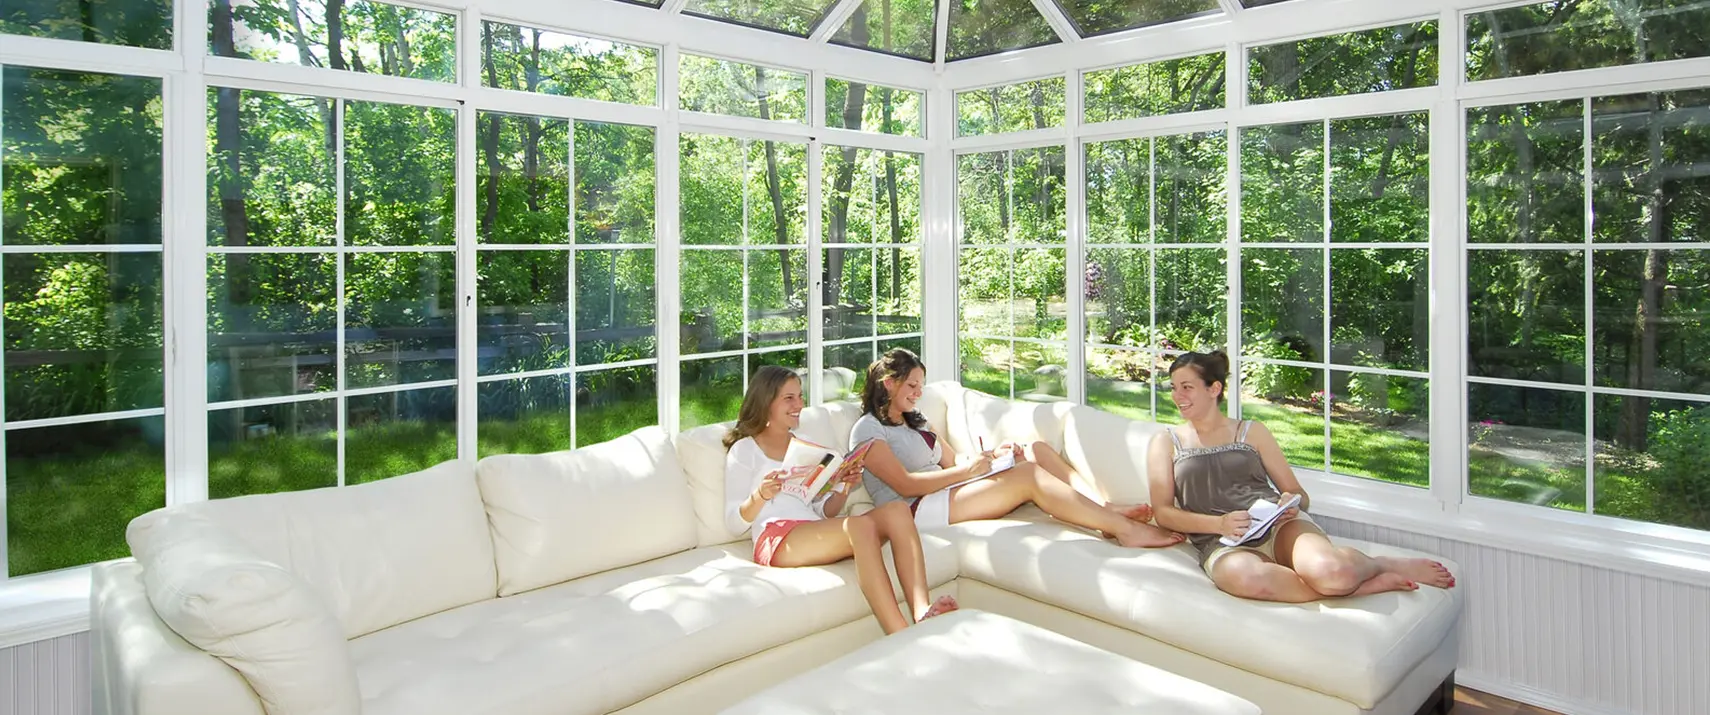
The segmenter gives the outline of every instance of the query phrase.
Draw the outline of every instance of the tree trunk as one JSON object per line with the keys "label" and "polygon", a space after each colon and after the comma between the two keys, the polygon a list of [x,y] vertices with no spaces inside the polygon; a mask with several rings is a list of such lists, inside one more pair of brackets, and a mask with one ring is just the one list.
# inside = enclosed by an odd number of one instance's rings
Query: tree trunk
{"label": "tree trunk", "polygon": [[328,34],[328,60],[331,68],[341,70],[348,69],[342,54],[343,35],[342,12],[344,0],[327,0],[325,8],[325,15]]}
{"label": "tree trunk", "polygon": [[[498,152],[502,126],[500,116],[496,114],[487,114],[480,118],[486,122],[485,134],[482,140],[482,150],[487,166],[487,179],[484,191],[484,205],[480,219],[481,235],[493,241],[493,231],[499,206],[499,180],[502,173]],[[490,86],[498,87],[497,72],[493,57],[493,39],[491,31],[483,29],[484,63]]]}
{"label": "tree trunk", "polygon": [[[1637,359],[1629,353],[1627,387],[1644,391],[1655,389],[1658,354],[1659,327],[1662,321],[1662,300],[1668,277],[1669,267],[1665,250],[1647,250],[1634,327]],[[1649,97],[1647,191],[1649,220],[1647,241],[1654,244],[1669,242],[1672,237],[1671,217],[1672,183],[1665,178],[1662,126],[1663,118],[1659,96],[1653,92]],[[1645,397],[1625,397],[1618,441],[1634,451],[1645,451],[1648,447],[1648,434],[1651,400]]]}
{"label": "tree trunk", "polygon": [[400,17],[398,22],[394,27],[395,57],[400,76],[412,76],[414,72],[414,67],[411,57],[411,50],[403,22]]}
{"label": "tree trunk", "polygon": [[[524,158],[524,173],[527,178],[527,205],[531,212],[540,212],[541,200],[541,185],[539,179],[540,142],[543,136],[543,130],[539,118],[530,114],[524,121],[527,134]],[[541,49],[539,32],[532,32],[531,59],[526,72],[526,91],[533,93],[538,86],[540,78],[539,63]]]}
{"label": "tree trunk", "polygon": [[[778,172],[776,142],[767,139],[764,143],[767,184],[772,206],[776,241],[779,245],[780,273],[782,277],[783,301],[787,304],[795,292],[789,262],[787,219],[784,213],[783,202]],[[770,108],[764,68],[755,67],[759,115],[762,120],[770,120]]]}
{"label": "tree trunk", "polygon": [[[226,233],[225,245],[231,247],[248,246],[249,225],[243,188],[241,106],[241,90],[222,86],[216,90],[215,105],[216,155],[222,164],[218,184],[222,219]],[[247,254],[237,253],[226,256],[228,301],[237,305],[248,303],[251,297]],[[230,0],[216,0],[212,19],[213,44],[216,55],[232,56],[234,40],[234,25]]]}
{"label": "tree trunk", "polygon": [[[841,162],[834,177],[828,243],[837,244],[848,243],[848,218],[851,201],[851,193],[858,155],[857,149],[843,146],[840,150]],[[822,283],[822,304],[828,307],[837,305],[841,296],[841,283],[845,253],[844,249],[827,250]],[[864,106],[867,87],[864,83],[850,82],[841,113],[844,128],[860,131],[864,118]],[[857,8],[854,17],[854,42],[863,46],[867,41],[865,9]]]}

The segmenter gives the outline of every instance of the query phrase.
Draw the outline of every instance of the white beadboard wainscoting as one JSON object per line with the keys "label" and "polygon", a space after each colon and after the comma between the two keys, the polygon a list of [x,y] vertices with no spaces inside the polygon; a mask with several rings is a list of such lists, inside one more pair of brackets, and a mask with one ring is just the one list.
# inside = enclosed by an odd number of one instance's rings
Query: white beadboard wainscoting
{"label": "white beadboard wainscoting", "polygon": [[[1572,715],[1710,715],[1710,589],[1398,530],[1314,516],[1332,534],[1401,546],[1441,555],[1460,563],[1459,587],[1467,590],[1458,683]],[[0,715],[91,715],[89,641],[86,632],[0,650]]]}

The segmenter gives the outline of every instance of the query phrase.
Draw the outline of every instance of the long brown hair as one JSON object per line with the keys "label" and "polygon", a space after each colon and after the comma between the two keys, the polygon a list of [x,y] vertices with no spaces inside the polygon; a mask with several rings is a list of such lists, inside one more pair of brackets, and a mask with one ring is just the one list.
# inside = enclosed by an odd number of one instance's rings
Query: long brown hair
{"label": "long brown hair", "polygon": [[750,377],[747,390],[740,408],[737,423],[722,440],[726,450],[742,439],[755,436],[764,431],[769,421],[771,405],[789,381],[800,379],[791,369],[775,365],[763,365]]}
{"label": "long brown hair", "polygon": [[[893,348],[871,364],[868,369],[861,401],[863,412],[874,416],[882,424],[891,424],[888,417],[890,394],[883,381],[888,378],[898,383],[904,382],[916,368],[925,372],[925,367],[916,354],[905,348]],[[903,418],[907,426],[918,430],[927,427],[927,420],[916,411],[904,413]]]}
{"label": "long brown hair", "polygon": [[1223,351],[1218,350],[1208,353],[1187,352],[1181,355],[1171,364],[1170,374],[1185,367],[1192,367],[1207,385],[1220,382],[1224,388],[1217,397],[1220,404],[1225,400],[1228,387],[1229,358]]}

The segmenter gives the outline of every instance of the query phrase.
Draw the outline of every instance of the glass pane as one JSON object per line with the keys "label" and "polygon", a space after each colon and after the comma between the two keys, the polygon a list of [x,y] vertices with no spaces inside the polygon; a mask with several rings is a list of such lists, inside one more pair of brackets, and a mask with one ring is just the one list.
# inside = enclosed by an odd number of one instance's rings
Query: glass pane
{"label": "glass pane", "polygon": [[1242,316],[1243,356],[1313,362],[1325,361],[1324,330],[1324,250],[1315,249],[1246,249],[1242,251],[1241,302]]}
{"label": "glass pane", "polygon": [[865,386],[867,369],[877,357],[874,342],[860,342],[852,344],[826,346],[824,354],[825,373],[822,378],[823,392],[822,398],[824,402],[859,402],[861,393]]}
{"label": "glass pane", "polygon": [[790,368],[802,380],[803,400],[812,403],[811,387],[807,378],[807,354],[805,349],[797,348],[764,352],[750,353],[747,357],[746,373],[751,376],[762,366],[772,365]]}
{"label": "glass pane", "polygon": [[1087,352],[1087,405],[1131,419],[1149,421],[1154,419],[1152,404],[1152,382],[1155,362],[1151,352],[1103,348],[1089,348]]}
{"label": "glass pane", "polygon": [[208,419],[209,448],[208,494],[211,499],[332,487],[337,485],[337,400],[325,399],[210,411]]}
{"label": "glass pane", "polygon": [[1437,84],[1438,60],[1437,21],[1431,21],[1251,48],[1248,55],[1250,101],[1256,104],[1433,86]]}
{"label": "glass pane", "polygon": [[1428,242],[1430,238],[1429,165],[1429,115],[1417,114],[1330,121],[1331,186],[1330,190],[1331,240],[1355,242]]}
{"label": "glass pane", "polygon": [[1705,56],[1710,55],[1710,7],[1697,0],[1554,0],[1530,5],[1469,14],[1467,18],[1467,79],[1480,80]]}
{"label": "glass pane", "polygon": [[1151,241],[1152,177],[1152,138],[1087,143],[1085,147],[1085,163],[1088,243],[1145,243]]}
{"label": "glass pane", "polygon": [[958,191],[961,237],[962,243],[1007,243],[1010,239],[1015,215],[1009,183],[1010,152],[991,152],[958,156]]}
{"label": "glass pane", "polygon": [[331,254],[292,254],[237,254],[209,256],[208,280],[208,400],[213,403],[332,390],[337,388],[337,258]]}
{"label": "glass pane", "polygon": [[242,2],[215,0],[209,6],[209,48],[212,55],[448,82],[456,81],[456,15],[362,0],[329,1],[325,0],[246,0]]}
{"label": "glass pane", "polygon": [[681,398],[679,402],[681,429],[685,430],[704,425],[736,421],[746,386],[743,356],[735,356],[706,360],[685,360],[680,362]]}
{"label": "glass pane", "polygon": [[824,149],[823,194],[825,198],[825,242],[829,244],[852,243],[918,243],[921,238],[921,161],[919,155],[842,147],[828,146]]}
{"label": "glass pane", "polygon": [[478,374],[487,375],[571,367],[568,319],[570,287],[570,253],[564,250],[548,251],[481,251],[477,274],[477,335],[479,363]]}
{"label": "glass pane", "polygon": [[1242,240],[1246,242],[1319,242],[1324,240],[1324,124],[1317,122],[1301,124],[1256,127],[1241,130],[1241,187]]}
{"label": "glass pane", "polygon": [[681,85],[679,93],[681,109],[692,111],[802,123],[806,122],[807,112],[806,90],[807,76],[801,73],[727,61],[682,53],[680,61]]}
{"label": "glass pane", "polygon": [[803,37],[807,37],[820,20],[836,3],[826,0],[688,0],[682,12],[692,15],[698,15]]}
{"label": "glass pane", "polygon": [[1710,460],[1705,456],[1704,445],[1710,442],[1710,403],[1599,395],[1596,399],[1595,511],[1600,514],[1698,529],[1710,529]]}
{"label": "glass pane", "polygon": [[208,173],[208,236],[210,245],[239,246],[332,246],[337,244],[336,159],[335,137],[328,128],[334,124],[334,100],[227,88],[211,88],[208,101],[211,140]]}
{"label": "glass pane", "polygon": [[482,36],[482,86],[652,106],[657,104],[658,49],[509,24],[484,21]]}
{"label": "glass pane", "polygon": [[738,245],[745,242],[751,201],[759,201],[758,197],[749,197],[745,190],[749,171],[747,146],[744,140],[712,135],[682,134],[680,144],[680,220],[683,243],[687,245]]}
{"label": "glass pane", "polygon": [[656,357],[655,255],[653,249],[582,251],[576,253],[576,325],[577,365],[587,365],[629,361]]}
{"label": "glass pane", "polygon": [[[172,24],[174,3],[169,0],[110,0],[105,2],[21,1],[0,4],[0,33],[168,50],[172,49]],[[215,0],[221,4],[230,0]]]}
{"label": "glass pane", "polygon": [[885,335],[918,332],[922,329],[922,271],[920,250],[912,248],[891,248],[876,250],[876,321],[879,335]]}
{"label": "glass pane", "polygon": [[570,449],[571,443],[571,416],[570,395],[574,383],[571,374],[560,374],[539,377],[485,382],[477,384],[478,421],[477,430],[478,458],[498,454],[542,454]]}
{"label": "glass pane", "polygon": [[1427,371],[1431,319],[1428,249],[1331,249],[1331,319],[1332,335],[1331,362],[1347,365],[1422,371]]}
{"label": "glass pane", "polygon": [[[754,347],[805,344],[807,340],[807,251],[798,249],[786,250],[755,250],[748,253],[748,278],[747,282],[749,327],[748,346]],[[729,291],[731,283],[721,288]]]}
{"label": "glass pane", "polygon": [[1098,35],[1195,17],[1223,13],[1217,0],[1132,0],[1116,3],[1093,0],[1054,0],[1082,37]]}
{"label": "glass pane", "polygon": [[1015,399],[1036,402],[1054,402],[1067,400],[1068,391],[1067,353],[1065,346],[1058,344],[1041,344],[1018,341],[1014,343],[1015,364],[1013,368]]}
{"label": "glass pane", "polygon": [[1062,126],[1065,118],[1066,100],[1066,80],[1060,76],[1021,83],[956,93],[959,136],[973,136],[1043,129]]}
{"label": "glass pane", "polygon": [[449,109],[365,102],[346,102],[346,184],[345,211],[350,245],[452,245],[455,232],[455,112]]}
{"label": "glass pane", "polygon": [[1089,250],[1086,261],[1086,305],[1087,341],[1093,343],[1134,347],[1147,347],[1150,343],[1151,330],[1152,252],[1146,249],[1115,248]]}
{"label": "glass pane", "polygon": [[1156,281],[1155,297],[1157,332],[1152,345],[1163,350],[1207,351],[1221,347],[1226,342],[1227,292],[1226,251],[1218,249],[1162,249],[1157,252],[1154,269]]}
{"label": "glass pane", "polygon": [[159,79],[6,66],[0,73],[4,96],[0,112],[0,184],[3,188],[3,244],[11,245],[160,244],[162,215],[162,85]]}
{"label": "glass pane", "polygon": [[681,282],[681,354],[687,355],[743,348],[744,307],[741,287],[745,278],[744,251],[684,249],[682,253]]}
{"label": "glass pane", "polygon": [[576,406],[576,447],[585,447],[620,437],[641,428],[658,424],[658,368],[648,365],[579,373],[577,377]]}
{"label": "glass pane", "polygon": [[1038,12],[1030,0],[964,0],[950,3],[946,59],[953,61],[1060,42],[1056,33]]}
{"label": "glass pane", "polygon": [[620,243],[649,244],[655,242],[654,227],[656,186],[655,177],[655,134],[653,128],[627,125],[576,122],[574,140],[576,228],[576,243],[603,244]]}
{"label": "glass pane", "polygon": [[1156,138],[1154,159],[1155,193],[1154,240],[1160,243],[1222,243],[1226,241],[1228,220],[1226,179],[1227,167],[1226,135],[1219,131]]}
{"label": "glass pane", "polygon": [[1241,367],[1241,418],[1262,421],[1276,438],[1290,464],[1297,467],[1318,470],[1326,469],[1326,395],[1324,383],[1325,371],[1321,369],[1269,364],[1246,360]]}
{"label": "glass pane", "polygon": [[889,53],[929,62],[935,60],[936,3],[931,0],[874,0],[860,3],[841,29],[830,38],[832,43]]}
{"label": "glass pane", "polygon": [[979,339],[965,337],[960,340],[960,383],[966,388],[1008,399],[1011,395],[1011,367],[1014,361],[1014,352],[1011,341],[1005,340]]}
{"label": "glass pane", "polygon": [[959,326],[961,333],[991,336],[1008,336],[1012,328],[1011,280],[1014,273],[1013,255],[1008,248],[966,248],[961,251],[960,269],[958,274],[960,322]]}
{"label": "glass pane", "polygon": [[825,86],[826,96],[826,126],[831,127],[916,137],[922,135],[924,94],[918,92],[832,78],[827,78]]}
{"label": "glass pane", "polygon": [[1598,242],[1638,242],[1657,243],[1710,240],[1710,228],[1701,219],[1705,200],[1710,199],[1710,123],[1704,115],[1710,110],[1710,90],[1599,98],[1592,101],[1594,238]]}
{"label": "glass pane", "polygon": [[904,348],[918,355],[924,355],[924,350],[921,336],[902,338],[894,338],[878,341],[877,348],[880,354],[895,348]]}
{"label": "glass pane", "polygon": [[1013,240],[1017,243],[1063,243],[1066,239],[1066,196],[1065,185],[1066,153],[1062,146],[1053,146],[1013,151],[1011,187],[1016,216]]}
{"label": "glass pane", "polygon": [[1703,350],[1710,345],[1710,261],[1710,251],[1607,250],[1594,252],[1594,357],[1596,384],[1633,389],[1710,395],[1710,363]]}
{"label": "glass pane", "polygon": [[346,255],[346,386],[355,388],[450,379],[455,378],[456,308],[455,254],[446,253],[367,253]]}
{"label": "glass pane", "polygon": [[805,144],[759,141],[747,143],[747,183],[746,196],[748,204],[747,236],[749,244],[806,244],[807,165],[807,150]]}
{"label": "glass pane", "polygon": [[124,533],[131,520],[165,504],[164,420],[161,416],[7,431],[6,436],[6,503],[8,570],[10,578],[130,556]]}
{"label": "glass pane", "polygon": [[1468,252],[1469,347],[1468,375],[1572,384],[1585,383],[1585,257],[1583,251],[1478,251]]}
{"label": "glass pane", "polygon": [[1014,273],[1013,285],[1014,303],[1013,314],[1015,329],[1009,335],[1061,340],[1067,337],[1066,251],[1062,249],[1016,249],[1012,269]]}
{"label": "glass pane", "polygon": [[1468,241],[1478,243],[1583,242],[1585,237],[1584,178],[1584,104],[1578,100],[1468,110],[1467,181]]}
{"label": "glass pane", "polygon": [[1586,401],[1584,393],[1480,384],[1468,384],[1469,414],[1469,492],[1473,495],[1576,511],[1585,511]]}
{"label": "glass pane", "polygon": [[1332,371],[1331,376],[1331,470],[1336,473],[1426,488],[1430,479],[1429,428],[1429,381],[1424,379]]}
{"label": "glass pane", "polygon": [[568,188],[569,184],[569,125],[567,121],[482,112],[478,116],[477,200],[479,204],[477,235],[480,242],[496,244],[569,244]]}
{"label": "glass pane", "polygon": [[116,254],[7,254],[0,262],[4,270],[4,384],[5,420],[15,421],[158,407],[163,405],[162,257],[157,253],[120,253]]}
{"label": "glass pane", "polygon": [[832,248],[824,250],[823,303],[822,319],[824,339],[831,341],[876,336],[875,313],[875,266],[873,249],[854,249]]}
{"label": "glass pane", "polygon": [[456,387],[444,387],[347,397],[345,468],[345,484],[351,485],[375,481],[419,471],[456,458]]}
{"label": "glass pane", "polygon": [[1225,85],[1226,64],[1225,53],[1217,52],[1197,56],[1088,72],[1084,76],[1085,99],[1084,115],[1086,123],[1091,123],[1223,108],[1226,104]]}

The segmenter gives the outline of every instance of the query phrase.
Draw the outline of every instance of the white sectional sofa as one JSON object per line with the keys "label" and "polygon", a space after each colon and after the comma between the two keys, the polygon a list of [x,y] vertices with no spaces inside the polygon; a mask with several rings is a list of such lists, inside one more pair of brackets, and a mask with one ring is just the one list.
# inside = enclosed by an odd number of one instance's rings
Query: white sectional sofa
{"label": "white sectional sofa", "polygon": [[[761,568],[752,563],[750,541],[723,529],[722,425],[671,436],[655,427],[573,452],[489,457],[472,466],[456,462],[366,485],[187,504],[139,516],[127,534],[135,557],[96,567],[92,603],[95,710],[116,715],[487,715],[716,712],[778,682],[844,655],[882,636],[858,590],[851,561],[812,569]],[[1455,671],[1462,600],[1457,592],[1431,589],[1294,606],[1243,601],[1221,593],[1202,575],[1191,548],[1126,550],[1025,507],[1006,519],[957,525],[922,535],[933,592],[955,594],[964,606],[1015,618],[1164,669],[1251,701],[1268,713],[1410,715],[1435,703]],[[1091,480],[1079,488],[1123,503],[1145,501],[1144,446],[1157,427],[1077,405],[1013,403],[944,383],[930,385],[921,410],[959,452],[978,441],[1041,440],[1059,447]],[[845,446],[858,409],[838,403],[804,411],[801,434]],[[1374,554],[1410,553],[1374,544],[1347,541]],[[860,491],[849,509],[870,507]]]}

